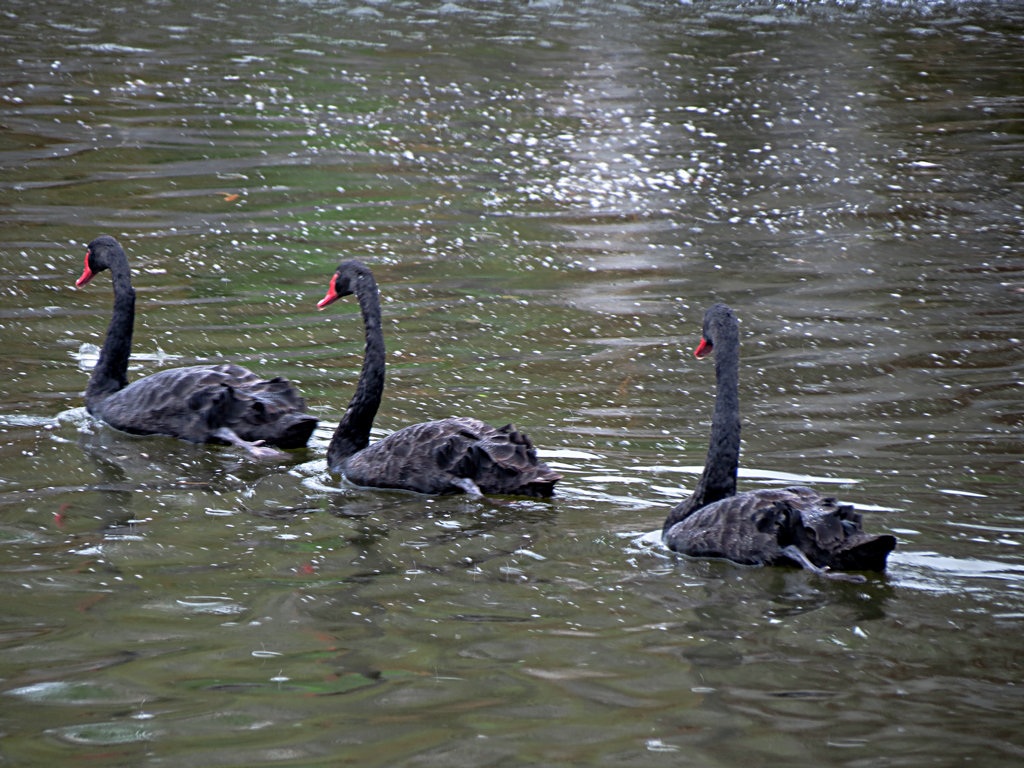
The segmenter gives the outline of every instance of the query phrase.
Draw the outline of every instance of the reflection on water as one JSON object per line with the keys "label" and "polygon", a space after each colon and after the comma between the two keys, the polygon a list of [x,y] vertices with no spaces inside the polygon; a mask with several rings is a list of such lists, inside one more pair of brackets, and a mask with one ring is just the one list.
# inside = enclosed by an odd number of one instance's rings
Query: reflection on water
{"label": "reflection on water", "polygon": [[[152,362],[162,366],[171,364],[180,357],[176,355],[167,353],[158,347],[155,353],[147,353],[133,350],[129,364],[129,370],[137,370],[141,367],[136,363],[145,362]],[[90,343],[83,343],[76,352],[70,353],[73,358],[77,360],[81,370],[90,371],[95,367],[99,357],[100,349],[98,345]]]}
{"label": "reflection on water", "polygon": [[[13,0],[3,9],[0,278],[0,547],[9,590],[1,628],[5,761],[34,766],[99,757],[106,763],[457,765],[704,763],[1019,762],[1018,630],[1024,611],[1020,470],[1021,295],[1020,6],[1010,3],[422,3],[146,4],[118,9]],[[673,556],[657,540],[666,510],[689,493],[706,453],[715,371],[692,357],[704,306],[721,299],[738,310],[742,336],[743,488],[806,483],[859,506],[868,530],[895,532],[900,542],[886,575],[854,587],[788,569],[755,569]],[[233,449],[117,434],[86,415],[81,396],[110,315],[109,292],[71,291],[86,242],[106,231],[129,250],[139,298],[131,376],[222,358],[296,382],[322,423],[307,448],[272,466],[253,463]],[[367,260],[381,283],[389,377],[374,439],[410,423],[462,413],[524,429],[564,479],[554,500],[437,498],[354,488],[326,472],[325,447],[355,385],[364,345],[355,309],[318,315],[314,305],[341,257]]]}

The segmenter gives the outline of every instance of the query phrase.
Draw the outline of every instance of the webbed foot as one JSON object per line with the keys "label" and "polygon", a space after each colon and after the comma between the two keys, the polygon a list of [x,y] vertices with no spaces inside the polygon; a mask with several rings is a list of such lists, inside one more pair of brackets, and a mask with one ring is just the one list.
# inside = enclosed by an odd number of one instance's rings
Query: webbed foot
{"label": "webbed foot", "polygon": [[244,449],[254,458],[262,460],[280,460],[288,456],[284,452],[272,447],[264,445],[265,440],[246,441],[228,427],[221,427],[213,432],[212,435],[226,441],[230,444]]}
{"label": "webbed foot", "polygon": [[833,571],[827,567],[823,568],[812,563],[802,551],[794,545],[790,545],[783,548],[781,552],[805,569],[811,571],[817,575],[833,580],[855,583],[866,583],[866,577],[860,574],[853,574]]}
{"label": "webbed foot", "polygon": [[480,497],[484,495],[475,482],[468,478],[455,478],[452,483],[463,490],[467,495],[471,496]]}

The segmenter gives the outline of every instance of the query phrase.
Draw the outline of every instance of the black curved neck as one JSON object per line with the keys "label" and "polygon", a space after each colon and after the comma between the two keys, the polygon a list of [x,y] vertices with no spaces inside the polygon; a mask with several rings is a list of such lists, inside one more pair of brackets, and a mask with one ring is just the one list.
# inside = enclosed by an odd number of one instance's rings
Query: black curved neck
{"label": "black curved neck", "polygon": [[127,386],[127,371],[132,342],[135,307],[135,292],[132,286],[127,259],[122,252],[119,257],[112,258],[109,265],[113,284],[114,296],[113,313],[97,363],[90,377],[85,396],[86,408],[91,412],[103,399]]}
{"label": "black curved neck", "polygon": [[716,329],[713,341],[716,376],[716,392],[709,446],[703,471],[691,495],[673,509],[667,517],[663,528],[664,532],[697,510],[720,499],[735,495],[739,457],[741,425],[740,421],[738,389],[739,349],[738,329],[734,317],[730,317]]}
{"label": "black curved neck", "polygon": [[385,348],[381,323],[381,315],[377,283],[367,271],[358,278],[354,291],[360,307],[365,330],[365,348],[364,359],[356,390],[343,417],[336,428],[328,450],[328,466],[333,471],[340,471],[345,460],[368,445],[371,428],[382,398],[385,375]]}

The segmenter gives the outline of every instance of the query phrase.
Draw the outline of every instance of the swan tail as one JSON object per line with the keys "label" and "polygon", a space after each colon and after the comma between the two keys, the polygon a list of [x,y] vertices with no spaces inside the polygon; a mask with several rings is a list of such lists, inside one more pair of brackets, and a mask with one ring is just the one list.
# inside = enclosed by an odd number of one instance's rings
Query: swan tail
{"label": "swan tail", "polygon": [[263,388],[240,389],[224,386],[231,394],[229,407],[224,408],[219,415],[222,425],[229,427],[247,441],[263,441],[267,444],[287,449],[301,447],[306,444],[317,424],[316,417],[297,409],[304,405],[289,383],[287,390],[279,391]]}
{"label": "swan tail", "polygon": [[[230,363],[210,367],[204,372],[198,368],[196,383],[205,382],[206,386],[196,391],[191,398],[197,401],[197,408],[206,411],[206,423],[211,433],[221,428],[229,428],[246,441],[263,443],[286,449],[299,448],[306,444],[317,424],[317,418],[305,412],[305,402],[291,382],[282,377],[263,379],[248,369]],[[221,391],[214,396],[210,390],[217,384]]]}
{"label": "swan tail", "polygon": [[474,441],[465,447],[465,451],[458,462],[451,470],[455,475],[472,479],[485,493],[545,497],[553,496],[555,484],[563,477],[538,459],[535,448],[527,435],[515,429],[512,424],[495,429],[483,424],[484,429],[477,431]]}
{"label": "swan tail", "polygon": [[[862,517],[851,505],[841,504],[832,497],[819,497],[814,493],[815,499],[807,495],[804,500],[811,503],[795,505],[792,529],[793,543],[801,549],[816,565],[842,571],[884,571],[888,554],[896,547],[896,538],[887,534],[875,535],[865,532],[862,527]],[[798,489],[806,492],[811,489]]]}
{"label": "swan tail", "polygon": [[836,553],[830,567],[836,570],[851,571],[884,571],[887,558],[896,545],[896,538],[889,534],[872,535],[861,533],[856,542]]}

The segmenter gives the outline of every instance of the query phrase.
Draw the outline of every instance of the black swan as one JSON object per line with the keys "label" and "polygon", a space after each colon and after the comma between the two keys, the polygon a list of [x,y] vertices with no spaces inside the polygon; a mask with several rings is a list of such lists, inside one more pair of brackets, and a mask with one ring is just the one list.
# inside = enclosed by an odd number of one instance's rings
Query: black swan
{"label": "black swan", "polygon": [[84,271],[74,285],[81,288],[104,269],[110,269],[114,292],[113,314],[99,358],[89,380],[85,395],[86,410],[111,426],[128,433],[169,435],[196,443],[232,444],[244,448],[257,458],[271,458],[283,455],[268,445],[287,449],[305,446],[318,420],[305,412],[305,403],[292,384],[284,378],[262,379],[248,369],[229,363],[195,366],[163,370],[128,384],[127,372],[134,325],[135,297],[127,256],[117,241],[109,236],[100,236],[88,244]]}
{"label": "black swan", "polygon": [[509,425],[497,429],[472,417],[456,417],[406,426],[369,446],[370,430],[382,397],[385,374],[385,353],[378,286],[370,270],[360,261],[342,262],[331,279],[327,294],[317,305],[320,310],[342,297],[354,294],[359,303],[365,330],[365,355],[356,390],[334,433],[327,455],[330,471],[343,474],[350,482],[360,486],[409,490],[427,494],[465,493],[476,496],[490,494],[549,497],[561,476],[539,461],[530,439]]}
{"label": "black swan", "polygon": [[663,540],[670,549],[690,556],[724,558],[745,565],[795,564],[829,577],[860,582],[865,577],[832,571],[884,571],[887,556],[897,544],[893,535],[870,535],[861,529],[861,516],[850,506],[822,496],[810,488],[797,486],[781,489],[763,489],[736,494],[736,482],[740,443],[740,425],[738,391],[739,339],[737,319],[728,305],[715,304],[705,312],[702,338],[694,354],[700,359],[715,351],[716,392],[709,447],[704,469],[691,496],[670,510],[663,527]]}

